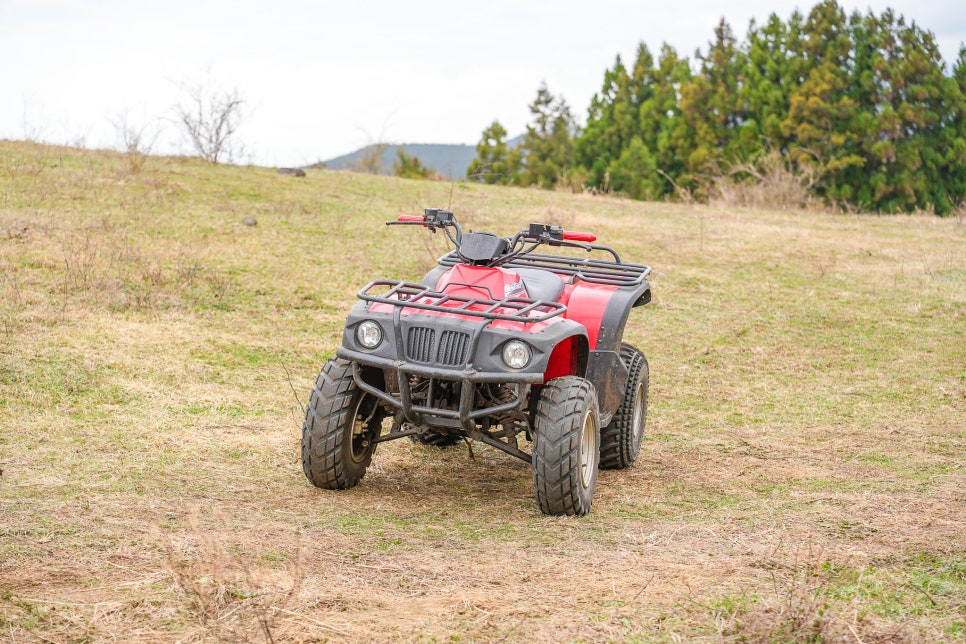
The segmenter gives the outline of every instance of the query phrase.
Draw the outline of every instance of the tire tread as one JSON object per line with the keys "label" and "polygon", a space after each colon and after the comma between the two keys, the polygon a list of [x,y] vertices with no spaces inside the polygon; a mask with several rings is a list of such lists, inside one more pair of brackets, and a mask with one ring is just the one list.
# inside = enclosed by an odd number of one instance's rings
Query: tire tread
{"label": "tire tread", "polygon": [[361,468],[352,462],[346,448],[345,430],[350,432],[355,419],[349,417],[354,411],[353,406],[355,397],[358,393],[352,373],[352,363],[335,357],[325,363],[313,386],[302,431],[301,450],[303,472],[312,484],[322,489],[348,489],[358,484],[364,476],[368,460],[364,461]]}
{"label": "tire tread", "polygon": [[535,423],[537,428],[532,455],[535,488],[538,506],[544,513],[552,515],[584,515],[589,511],[590,501],[583,492],[580,477],[580,443],[583,426],[583,410],[587,404],[593,405],[596,414],[596,394],[591,383],[581,378],[569,376],[552,380],[544,387],[537,405]]}
{"label": "tire tread", "polygon": [[630,467],[636,460],[640,451],[640,441],[634,441],[633,430],[634,403],[633,396],[627,395],[633,392],[639,379],[643,379],[644,383],[645,408],[642,423],[646,423],[647,401],[649,390],[649,366],[646,358],[642,352],[630,344],[622,343],[620,354],[628,369],[628,376],[623,399],[611,421],[601,432],[601,447],[600,468],[605,469],[624,469]]}

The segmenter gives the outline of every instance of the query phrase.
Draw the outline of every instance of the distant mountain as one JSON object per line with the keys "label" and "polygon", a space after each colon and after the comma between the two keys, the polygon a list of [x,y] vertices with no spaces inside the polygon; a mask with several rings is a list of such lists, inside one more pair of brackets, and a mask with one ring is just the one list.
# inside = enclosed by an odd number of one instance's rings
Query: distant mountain
{"label": "distant mountain", "polygon": [[465,177],[467,168],[476,155],[475,146],[460,144],[389,144],[382,146],[377,144],[364,147],[354,152],[324,161],[326,169],[345,170],[364,170],[369,158],[378,153],[378,149],[382,147],[379,174],[393,174],[393,162],[397,159],[398,150],[403,149],[407,155],[417,157],[424,166],[433,170],[448,179],[460,179]]}
{"label": "distant mountain", "polygon": [[[373,155],[377,155],[380,147],[382,148],[379,174],[393,174],[393,164],[397,157],[398,150],[402,148],[407,155],[417,157],[424,166],[433,170],[448,179],[461,179],[465,177],[467,168],[476,156],[476,145],[456,144],[373,144],[350,153],[311,166],[337,170],[363,170]],[[508,141],[508,147],[513,148],[522,141],[522,134]]]}

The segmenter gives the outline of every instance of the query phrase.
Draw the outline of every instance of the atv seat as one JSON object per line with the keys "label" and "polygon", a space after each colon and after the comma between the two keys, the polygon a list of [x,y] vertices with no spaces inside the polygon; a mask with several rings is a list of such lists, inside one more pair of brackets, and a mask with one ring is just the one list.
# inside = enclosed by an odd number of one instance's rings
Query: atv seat
{"label": "atv seat", "polygon": [[531,299],[543,300],[555,302],[559,299],[564,289],[564,284],[561,278],[554,274],[543,270],[520,268],[514,268],[513,270],[518,273],[522,280],[528,294]]}

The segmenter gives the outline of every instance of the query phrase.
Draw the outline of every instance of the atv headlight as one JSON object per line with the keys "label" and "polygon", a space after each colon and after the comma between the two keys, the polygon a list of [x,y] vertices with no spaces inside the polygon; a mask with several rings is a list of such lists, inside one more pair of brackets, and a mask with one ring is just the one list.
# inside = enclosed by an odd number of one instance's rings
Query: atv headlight
{"label": "atv headlight", "polygon": [[505,344],[502,353],[503,360],[508,367],[515,369],[521,369],[527,366],[531,359],[532,353],[530,348],[526,343],[516,340],[511,340]]}
{"label": "atv headlight", "polygon": [[357,340],[364,348],[373,349],[377,347],[381,342],[383,333],[381,327],[376,322],[369,320],[365,320],[357,326],[356,336]]}

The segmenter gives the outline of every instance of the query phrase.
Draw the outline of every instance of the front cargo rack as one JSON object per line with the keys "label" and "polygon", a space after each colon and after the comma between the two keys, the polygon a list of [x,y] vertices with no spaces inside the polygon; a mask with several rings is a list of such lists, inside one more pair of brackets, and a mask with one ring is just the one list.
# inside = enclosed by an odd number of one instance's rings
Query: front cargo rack
{"label": "front cargo rack", "polygon": [[[611,285],[620,287],[640,285],[651,271],[650,267],[645,265],[592,259],[538,254],[527,254],[516,258],[502,266],[509,268],[517,268],[546,270],[561,275],[569,275],[580,279],[584,282]],[[464,262],[454,251],[438,259],[438,265],[451,267]]]}
{"label": "front cargo rack", "polygon": [[[392,280],[377,280],[371,282],[358,292],[358,297],[365,302],[386,304],[396,307],[409,308],[476,317],[491,320],[505,320],[526,324],[542,322],[562,314],[568,309],[565,305],[549,301],[515,297],[498,300],[493,298],[477,298],[459,295],[448,294],[421,284]],[[389,289],[384,292],[373,293],[383,289]]]}

